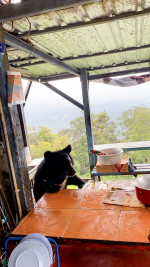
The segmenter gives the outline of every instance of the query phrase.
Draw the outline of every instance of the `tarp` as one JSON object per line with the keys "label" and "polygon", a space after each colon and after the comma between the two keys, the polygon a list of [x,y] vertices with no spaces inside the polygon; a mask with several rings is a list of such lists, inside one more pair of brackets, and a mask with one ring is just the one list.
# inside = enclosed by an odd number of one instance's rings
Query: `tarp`
{"label": "tarp", "polygon": [[105,78],[97,80],[97,82],[105,83],[106,84],[115,86],[126,87],[134,86],[140,84],[150,81],[150,73],[142,75],[140,75],[126,76],[122,78]]}

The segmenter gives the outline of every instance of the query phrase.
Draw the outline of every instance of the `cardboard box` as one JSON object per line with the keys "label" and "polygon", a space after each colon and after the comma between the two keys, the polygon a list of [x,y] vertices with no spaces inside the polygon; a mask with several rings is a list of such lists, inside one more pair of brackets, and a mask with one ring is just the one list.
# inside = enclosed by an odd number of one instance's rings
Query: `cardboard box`
{"label": "cardboard box", "polygon": [[97,161],[96,167],[97,173],[102,173],[117,172],[115,173],[122,172],[129,172],[128,164],[128,160],[129,159],[125,158],[123,159],[122,159],[120,163],[113,165],[103,165],[98,162]]}
{"label": "cardboard box", "polygon": [[21,104],[25,103],[25,100],[24,95],[22,82],[21,78],[21,74],[18,72],[7,71],[7,78],[8,84],[7,82],[8,94],[8,106],[11,107],[13,105]]}

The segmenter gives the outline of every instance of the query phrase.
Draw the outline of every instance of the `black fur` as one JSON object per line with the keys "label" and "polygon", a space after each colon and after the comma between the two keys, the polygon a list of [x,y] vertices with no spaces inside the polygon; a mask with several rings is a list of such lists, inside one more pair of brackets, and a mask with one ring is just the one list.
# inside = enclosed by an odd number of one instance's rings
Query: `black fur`
{"label": "black fur", "polygon": [[68,145],[67,147],[62,150],[56,151],[54,152],[48,151],[44,153],[44,159],[39,166],[34,178],[34,196],[36,201],[37,201],[41,198],[43,194],[47,192],[50,193],[58,192],[61,188],[61,185],[64,181],[64,187],[65,187],[70,184],[76,185],[80,188],[82,188],[85,183],[77,176],[74,174],[76,173],[73,166],[73,160],[71,156],[70,155],[71,149],[71,145]]}

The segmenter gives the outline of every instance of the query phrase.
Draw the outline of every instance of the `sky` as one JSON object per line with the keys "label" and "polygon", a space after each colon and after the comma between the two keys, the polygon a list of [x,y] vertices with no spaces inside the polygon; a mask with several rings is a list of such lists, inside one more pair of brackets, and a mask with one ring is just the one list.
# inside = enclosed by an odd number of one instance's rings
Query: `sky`
{"label": "sky", "polygon": [[[25,113],[26,121],[28,126],[33,126],[37,127],[42,126],[46,126],[50,128],[53,132],[57,133],[60,129],[69,128],[71,119],[73,120],[81,115],[81,109],[75,106],[71,103],[48,88],[38,83],[33,82],[25,107]],[[115,121],[122,113],[122,112],[134,106],[145,106],[150,107],[150,82],[145,83],[140,85],[128,87],[122,87],[107,85],[102,83],[90,82],[89,87],[89,94],[91,113],[99,114],[101,112],[105,110],[110,117]],[[81,86],[79,78],[73,78],[69,79],[56,81],[51,82],[51,84],[68,95],[82,104],[82,93]],[[24,89],[27,82],[28,81],[23,80]]]}

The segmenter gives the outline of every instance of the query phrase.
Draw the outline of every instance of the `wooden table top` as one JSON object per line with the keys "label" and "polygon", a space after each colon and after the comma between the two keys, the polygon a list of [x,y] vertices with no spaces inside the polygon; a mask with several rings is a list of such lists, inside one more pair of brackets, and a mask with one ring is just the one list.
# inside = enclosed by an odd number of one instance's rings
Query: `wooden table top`
{"label": "wooden table top", "polygon": [[85,189],[71,190],[65,189],[59,192],[51,194],[47,193],[40,199],[32,210],[25,216],[14,230],[12,235],[27,235],[31,233],[40,233],[48,237],[75,238],[98,240],[124,241],[127,242],[144,242],[148,243],[148,238],[147,238],[150,228],[150,210],[147,208],[137,208],[125,207],[117,205],[104,204],[103,200],[109,190],[89,189]]}

